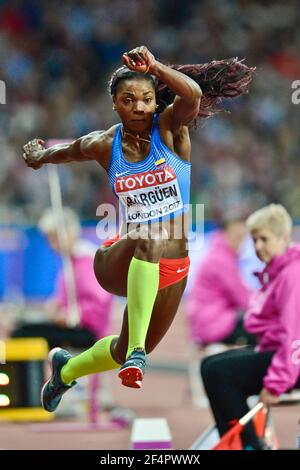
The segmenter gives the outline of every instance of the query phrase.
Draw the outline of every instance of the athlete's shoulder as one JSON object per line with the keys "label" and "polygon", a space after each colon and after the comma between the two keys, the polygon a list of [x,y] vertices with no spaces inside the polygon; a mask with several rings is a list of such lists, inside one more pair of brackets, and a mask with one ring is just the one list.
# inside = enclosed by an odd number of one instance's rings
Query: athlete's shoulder
{"label": "athlete's shoulder", "polygon": [[172,127],[172,119],[169,111],[170,107],[169,106],[158,116],[158,128],[160,137],[164,144],[173,152],[182,159],[186,161],[190,161],[191,144],[190,143],[189,128],[185,125],[180,125],[175,131]]}
{"label": "athlete's shoulder", "polygon": [[106,130],[97,130],[90,133],[85,136],[81,138],[81,149],[82,153],[89,157],[94,159],[100,163],[105,169],[107,168],[109,163],[113,139],[118,125],[115,125]]}
{"label": "athlete's shoulder", "polygon": [[96,130],[91,132],[82,138],[82,145],[84,146],[88,146],[100,144],[108,142],[112,139],[118,126],[119,125],[114,125],[109,128],[110,129],[104,130]]}
{"label": "athlete's shoulder", "polygon": [[179,126],[174,129],[173,122],[173,104],[172,104],[168,106],[158,115],[158,126],[160,130],[167,130],[171,132],[175,136],[188,136],[189,134],[189,130],[188,126],[183,124]]}

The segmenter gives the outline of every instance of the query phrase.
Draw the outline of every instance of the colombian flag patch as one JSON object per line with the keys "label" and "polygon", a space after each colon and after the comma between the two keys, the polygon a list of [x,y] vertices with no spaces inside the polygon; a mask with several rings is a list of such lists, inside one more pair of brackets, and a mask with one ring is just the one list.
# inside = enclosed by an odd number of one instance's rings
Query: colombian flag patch
{"label": "colombian flag patch", "polygon": [[165,158],[162,158],[160,159],[155,162],[154,161],[155,166],[159,166],[166,162]]}

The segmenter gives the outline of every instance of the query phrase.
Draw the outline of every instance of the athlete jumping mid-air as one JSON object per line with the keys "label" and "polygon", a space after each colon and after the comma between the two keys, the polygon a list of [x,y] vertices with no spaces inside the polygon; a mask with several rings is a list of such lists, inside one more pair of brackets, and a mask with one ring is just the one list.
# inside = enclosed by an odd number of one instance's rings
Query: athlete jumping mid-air
{"label": "athlete jumping mid-air", "polygon": [[140,388],[146,366],[146,354],[150,353],[162,339],[172,323],[185,288],[190,263],[184,226],[188,211],[191,175],[189,126],[195,125],[197,119],[212,116],[223,98],[233,98],[247,92],[254,70],[236,59],[213,61],[207,64],[177,65],[167,66],[157,60],[144,45],[123,54],[123,66],[113,73],[109,86],[114,108],[122,122],[104,131],[96,131],[77,139],[72,144],[61,144],[45,149],[43,140],[35,139],[24,145],[24,159],[29,167],[36,169],[47,163],[60,164],[74,161],[81,162],[96,160],[107,173],[112,188],[122,207],[124,223],[121,234],[105,242],[97,251],[94,264],[95,274],[101,286],[115,295],[128,297],[120,335],[102,338],[89,349],[74,357],[61,348],[50,351],[49,358],[52,368],[52,375],[42,389],[42,405],[48,411],[55,410],[65,392],[76,384],[76,378],[120,367],[118,375],[125,386]]}

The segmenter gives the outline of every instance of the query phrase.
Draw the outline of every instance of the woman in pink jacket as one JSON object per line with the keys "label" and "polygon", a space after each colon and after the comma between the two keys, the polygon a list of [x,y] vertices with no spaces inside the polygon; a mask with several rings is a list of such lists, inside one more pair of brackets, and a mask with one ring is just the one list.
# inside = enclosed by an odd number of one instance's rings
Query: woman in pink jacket
{"label": "woman in pink jacket", "polygon": [[[300,386],[300,292],[297,281],[300,275],[300,245],[291,243],[290,239],[292,226],[291,218],[283,206],[272,204],[253,213],[246,221],[254,242],[257,255],[267,265],[263,271],[257,274],[262,285],[261,289],[253,295],[244,320],[245,327],[249,332],[257,335],[258,345],[255,349],[248,347],[211,356],[204,360],[201,366],[201,374],[220,435],[224,434],[229,429],[231,420],[238,419],[248,411],[246,399],[252,395],[260,394],[260,400],[269,406],[278,402],[281,394]],[[242,436],[244,448],[262,449],[264,445],[256,436],[252,423],[245,427]]]}
{"label": "woman in pink jacket", "polygon": [[229,344],[255,344],[255,337],[244,330],[242,317],[248,305],[251,291],[243,281],[239,265],[239,251],[246,234],[246,225],[242,219],[233,219],[223,223],[223,229],[216,232],[213,236],[207,253],[201,261],[195,275],[194,281],[187,297],[186,308],[189,331],[192,341],[198,345],[206,345],[217,342]]}

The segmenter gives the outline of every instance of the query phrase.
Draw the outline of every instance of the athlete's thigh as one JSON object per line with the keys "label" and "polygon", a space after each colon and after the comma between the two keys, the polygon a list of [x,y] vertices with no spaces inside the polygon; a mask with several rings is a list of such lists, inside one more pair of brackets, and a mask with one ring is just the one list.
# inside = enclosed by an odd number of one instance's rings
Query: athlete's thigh
{"label": "athlete's thigh", "polygon": [[113,294],[120,296],[127,296],[127,280],[129,265],[134,253],[137,241],[130,238],[122,238],[111,246],[105,251],[101,248],[97,251],[94,262],[94,269],[96,277],[99,283],[104,289]]}
{"label": "athlete's thigh", "polygon": [[161,228],[159,224],[154,224],[151,227],[151,231],[149,233],[149,227],[145,226],[133,230],[112,245],[108,248],[103,247],[99,248],[95,256],[94,265],[94,269],[97,280],[104,289],[113,294],[120,296],[127,296],[127,281],[129,265],[134,254],[139,240],[158,235],[161,233]]}

